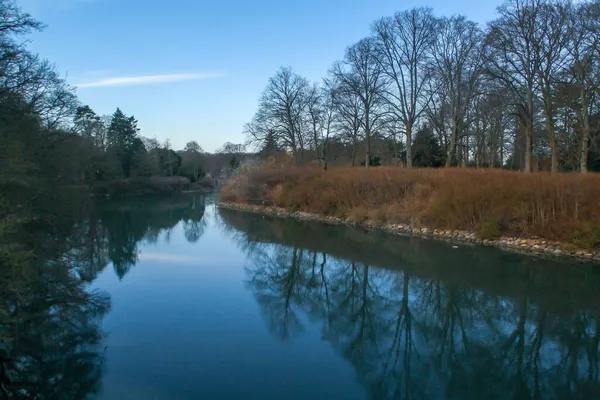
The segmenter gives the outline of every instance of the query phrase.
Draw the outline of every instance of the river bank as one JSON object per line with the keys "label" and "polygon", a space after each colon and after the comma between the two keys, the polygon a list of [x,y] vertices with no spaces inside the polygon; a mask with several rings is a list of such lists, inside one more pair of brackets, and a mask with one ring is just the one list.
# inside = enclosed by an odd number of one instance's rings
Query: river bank
{"label": "river bank", "polygon": [[583,259],[600,258],[600,174],[571,174],[525,173],[496,169],[445,168],[441,169],[409,169],[398,167],[359,168],[337,167],[325,171],[314,167],[299,167],[261,163],[242,167],[220,190],[220,201],[229,203],[279,207],[279,213],[305,212],[312,214],[311,218],[386,230],[503,247],[529,253],[547,254],[552,256],[567,255]]}
{"label": "river bank", "polygon": [[482,239],[478,237],[476,232],[457,230],[444,230],[425,227],[414,227],[402,224],[377,224],[372,221],[358,222],[331,216],[326,216],[300,211],[291,211],[280,207],[261,205],[244,204],[220,201],[216,204],[222,208],[258,214],[280,218],[290,218],[302,221],[312,221],[335,225],[343,225],[381,231],[391,234],[436,239],[464,245],[480,245],[497,247],[507,251],[540,257],[568,257],[590,262],[600,263],[600,251],[593,252],[575,248],[571,245],[542,239],[534,237],[526,238],[503,236],[497,239]]}

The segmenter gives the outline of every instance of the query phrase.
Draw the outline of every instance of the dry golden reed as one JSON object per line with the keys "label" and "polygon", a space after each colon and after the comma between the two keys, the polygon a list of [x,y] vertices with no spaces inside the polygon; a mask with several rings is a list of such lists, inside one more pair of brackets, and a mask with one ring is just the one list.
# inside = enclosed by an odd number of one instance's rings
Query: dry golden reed
{"label": "dry golden reed", "polygon": [[340,167],[324,171],[315,167],[284,167],[266,166],[247,170],[223,186],[220,199],[227,201],[266,204],[360,221],[371,219],[379,223],[408,223],[442,229],[458,229],[479,232],[491,231],[495,235],[536,236],[589,248],[600,245],[600,175],[526,173],[488,169],[409,169],[393,167],[360,168]]}

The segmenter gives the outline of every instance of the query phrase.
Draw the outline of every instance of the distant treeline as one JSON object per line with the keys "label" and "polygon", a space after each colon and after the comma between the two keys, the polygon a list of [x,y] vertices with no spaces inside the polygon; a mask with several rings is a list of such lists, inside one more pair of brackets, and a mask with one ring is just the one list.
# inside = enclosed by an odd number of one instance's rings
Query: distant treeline
{"label": "distant treeline", "polygon": [[0,188],[5,195],[0,202],[0,215],[13,212],[15,208],[33,198],[44,186],[54,188],[58,185],[90,185],[124,178],[158,176],[170,177],[178,176],[187,178],[194,183],[207,174],[218,175],[224,169],[236,166],[240,159],[244,158],[244,146],[227,143],[215,154],[207,154],[196,141],[191,141],[180,151],[173,150],[168,140],[162,143],[155,139],[141,136],[136,117],[127,115],[119,108],[110,116],[99,116],[90,106],[81,104],[77,99],[75,88],[67,84],[50,62],[29,51],[26,46],[28,33],[43,29],[43,24],[21,10],[13,0],[0,0]]}
{"label": "distant treeline", "polygon": [[265,154],[284,150],[292,153],[297,164],[312,162],[353,165],[402,164],[406,166],[448,166],[501,167],[524,170],[577,171],[600,170],[600,1],[540,0],[508,0],[498,8],[495,18],[483,27],[463,16],[437,17],[430,8],[417,8],[401,11],[373,22],[370,35],[347,48],[343,60],[334,63],[322,82],[311,83],[288,67],[282,67],[269,81],[260,98],[257,113],[245,129],[249,140]]}

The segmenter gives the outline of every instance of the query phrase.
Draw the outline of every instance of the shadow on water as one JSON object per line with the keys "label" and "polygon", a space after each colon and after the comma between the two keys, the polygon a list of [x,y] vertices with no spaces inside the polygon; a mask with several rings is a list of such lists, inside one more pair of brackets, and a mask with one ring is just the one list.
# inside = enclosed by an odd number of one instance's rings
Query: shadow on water
{"label": "shadow on water", "polygon": [[111,307],[109,294],[91,288],[91,282],[111,263],[120,279],[137,263],[138,243],[156,241],[162,231],[168,235],[173,227],[182,222],[186,239],[191,242],[197,242],[204,232],[205,195],[191,193],[156,199],[136,199],[93,203],[84,195],[69,193],[43,203],[35,211],[36,216],[11,235],[12,243],[1,243],[11,253],[0,257],[0,399],[86,399],[99,392],[105,367],[104,333],[101,328],[101,321]]}
{"label": "shadow on water", "polygon": [[321,327],[323,339],[354,366],[358,377],[374,398],[431,399],[443,398],[522,399],[583,399],[600,398],[599,363],[600,341],[600,270],[587,265],[530,258],[481,247],[454,249],[446,243],[420,239],[397,237],[354,229],[276,219],[219,209],[223,230],[229,233],[248,256],[246,271],[248,289],[254,293],[272,333],[283,340],[291,340],[302,331],[307,318]]}

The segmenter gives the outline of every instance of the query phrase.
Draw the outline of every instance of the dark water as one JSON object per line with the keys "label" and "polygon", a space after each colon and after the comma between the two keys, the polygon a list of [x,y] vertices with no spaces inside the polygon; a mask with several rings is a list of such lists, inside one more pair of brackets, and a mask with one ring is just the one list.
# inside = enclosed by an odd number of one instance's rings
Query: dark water
{"label": "dark water", "polygon": [[442,242],[369,233],[361,230],[279,220],[217,209],[211,196],[188,194],[165,199],[135,199],[97,203],[74,218],[67,252],[60,258],[47,259],[35,277],[14,278],[14,293],[29,293],[26,302],[3,294],[0,315],[0,398],[49,399],[590,399],[600,399],[600,269],[574,263],[537,260],[480,247],[453,247]]}

